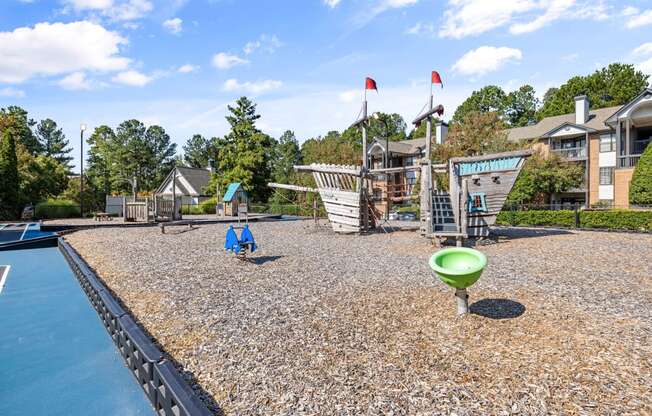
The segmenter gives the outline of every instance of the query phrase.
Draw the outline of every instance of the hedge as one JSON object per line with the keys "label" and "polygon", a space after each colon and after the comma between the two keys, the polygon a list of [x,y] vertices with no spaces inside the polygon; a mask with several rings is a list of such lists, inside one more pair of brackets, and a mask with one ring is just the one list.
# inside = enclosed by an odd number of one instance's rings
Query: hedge
{"label": "hedge", "polygon": [[46,201],[39,203],[35,206],[35,217],[39,219],[73,218],[80,216],[80,209],[79,204],[71,200],[57,199],[50,199]]}
{"label": "hedge", "polygon": [[[583,210],[579,212],[580,220],[580,228],[647,231],[652,231],[652,211],[618,210]],[[498,215],[496,223],[500,225],[525,226],[554,226],[570,228],[575,227],[575,211],[571,210],[539,210],[517,211],[504,211]]]}

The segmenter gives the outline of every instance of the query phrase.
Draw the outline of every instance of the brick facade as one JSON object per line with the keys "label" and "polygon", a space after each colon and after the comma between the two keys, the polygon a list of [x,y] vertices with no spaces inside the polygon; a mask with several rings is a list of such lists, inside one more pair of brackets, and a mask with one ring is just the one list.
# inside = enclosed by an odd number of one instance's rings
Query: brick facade
{"label": "brick facade", "polygon": [[600,182],[599,173],[599,135],[589,135],[589,156],[588,160],[589,178],[588,184],[589,198],[589,205],[595,204],[599,202],[599,180]]}
{"label": "brick facade", "polygon": [[614,204],[619,208],[629,208],[629,188],[633,174],[634,168],[628,168],[626,169],[615,169],[614,188]]}

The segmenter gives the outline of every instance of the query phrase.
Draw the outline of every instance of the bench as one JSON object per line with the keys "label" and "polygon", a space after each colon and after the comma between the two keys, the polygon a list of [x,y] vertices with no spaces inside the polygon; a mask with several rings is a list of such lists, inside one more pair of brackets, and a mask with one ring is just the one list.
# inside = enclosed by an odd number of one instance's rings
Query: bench
{"label": "bench", "polygon": [[107,213],[103,212],[98,212],[94,214],[94,220],[97,221],[112,221],[112,217]]}

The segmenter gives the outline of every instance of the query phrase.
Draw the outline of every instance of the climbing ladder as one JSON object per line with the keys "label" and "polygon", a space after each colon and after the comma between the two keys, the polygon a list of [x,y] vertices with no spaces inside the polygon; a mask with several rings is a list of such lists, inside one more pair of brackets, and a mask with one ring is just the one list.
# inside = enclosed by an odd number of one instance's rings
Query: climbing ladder
{"label": "climbing ladder", "polygon": [[433,232],[449,232],[454,233],[458,231],[456,226],[455,217],[449,193],[444,191],[435,190],[433,193]]}

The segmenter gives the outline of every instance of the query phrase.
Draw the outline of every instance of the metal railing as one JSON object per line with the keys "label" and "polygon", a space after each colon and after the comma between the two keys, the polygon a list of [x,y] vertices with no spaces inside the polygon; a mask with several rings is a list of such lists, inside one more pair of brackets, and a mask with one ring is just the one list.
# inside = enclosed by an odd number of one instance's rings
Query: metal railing
{"label": "metal railing", "polygon": [[618,167],[621,168],[631,168],[636,166],[640,159],[641,155],[639,154],[632,154],[634,155],[619,156],[618,159]]}
{"label": "metal railing", "polygon": [[569,160],[578,159],[585,159],[587,156],[587,147],[576,147],[574,148],[569,148],[553,149],[553,151],[562,157]]}

